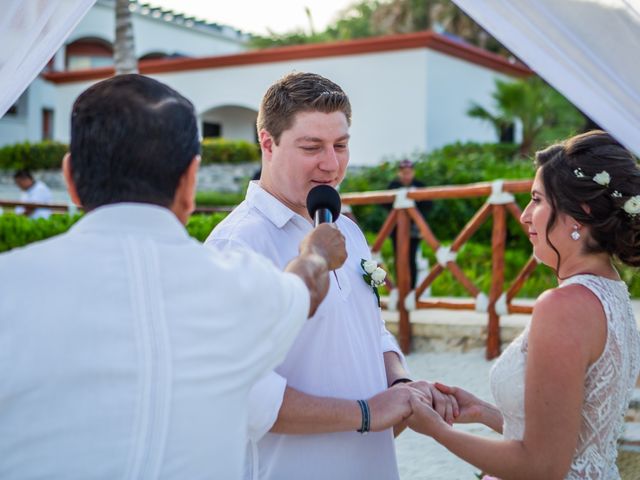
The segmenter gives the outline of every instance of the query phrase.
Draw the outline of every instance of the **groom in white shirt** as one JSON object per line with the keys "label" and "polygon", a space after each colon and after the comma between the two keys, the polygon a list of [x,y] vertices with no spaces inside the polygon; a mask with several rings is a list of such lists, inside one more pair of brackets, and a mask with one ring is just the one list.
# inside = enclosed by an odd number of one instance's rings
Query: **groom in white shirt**
{"label": "groom in white shirt", "polygon": [[[373,290],[362,278],[361,259],[370,259],[370,252],[362,232],[351,220],[341,215],[335,224],[346,237],[347,262],[330,277],[331,284],[329,294],[314,317],[304,325],[283,363],[254,385],[250,396],[248,426],[250,440],[245,478],[279,480],[299,479],[366,480],[398,478],[392,427],[401,423],[411,411],[407,399],[412,394],[424,395],[450,421],[453,405],[428,382],[412,382],[405,369],[404,360],[395,340],[385,328]],[[307,194],[316,185],[338,185],[344,177],[349,158],[349,129],[351,114],[349,99],[340,87],[322,76],[308,73],[295,73],[284,77],[269,88],[262,100],[257,125],[262,154],[262,172],[259,182],[251,182],[245,199],[207,238],[207,244],[229,251],[247,247],[268,257],[280,268],[296,255],[298,241],[314,227],[305,205]]]}
{"label": "groom in white shirt", "polygon": [[187,235],[184,225],[192,211],[200,145],[193,104],[164,84],[139,75],[121,75],[98,83],[81,94],[72,107],[70,151],[62,165],[71,198],[88,212],[65,234],[0,256],[0,479],[34,478],[79,479],[241,479],[246,442],[248,391],[258,378],[280,363],[307,316],[313,314],[329,288],[329,271],[340,267],[345,259],[344,238],[337,229],[324,224],[301,238],[298,254],[284,267],[285,273],[257,254],[246,251],[221,254],[206,248]]}

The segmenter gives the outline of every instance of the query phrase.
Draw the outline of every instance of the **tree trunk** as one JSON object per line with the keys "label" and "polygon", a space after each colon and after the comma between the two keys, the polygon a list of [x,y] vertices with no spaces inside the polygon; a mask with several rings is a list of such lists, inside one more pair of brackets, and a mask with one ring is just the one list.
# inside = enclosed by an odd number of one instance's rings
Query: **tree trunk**
{"label": "tree trunk", "polygon": [[133,26],[129,6],[130,0],[116,0],[116,26],[114,52],[114,59],[116,75],[134,73],[138,73],[138,67],[135,52]]}

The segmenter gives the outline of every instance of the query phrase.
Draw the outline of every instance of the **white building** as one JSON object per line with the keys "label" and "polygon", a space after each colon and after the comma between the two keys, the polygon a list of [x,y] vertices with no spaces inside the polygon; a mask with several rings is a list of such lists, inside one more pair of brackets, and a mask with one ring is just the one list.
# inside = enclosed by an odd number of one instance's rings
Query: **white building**
{"label": "white building", "polygon": [[[248,36],[230,27],[208,23],[158,8],[152,8],[141,2],[132,2],[130,6],[135,40],[136,56],[143,61],[153,59],[195,57],[236,53],[246,50]],[[115,0],[98,0],[72,32],[48,64],[44,72],[69,72],[113,66],[113,48],[115,37]],[[0,120],[0,145],[25,141],[39,141],[45,139],[59,139],[55,134],[57,121],[69,121],[58,117],[56,110],[57,89],[55,85],[39,76],[28,88],[9,111]]]}
{"label": "white building", "polygon": [[[241,34],[225,27],[217,27],[214,33],[202,33],[207,27],[179,25],[180,16],[170,12],[144,12],[139,5],[134,14],[134,31],[141,72],[172,86],[191,100],[196,107],[203,135],[255,140],[255,121],[261,96],[272,82],[290,71],[311,71],[324,75],[340,84],[350,97],[353,109],[351,163],[358,165],[376,164],[386,157],[431,150],[456,141],[496,141],[495,133],[489,125],[468,116],[466,112],[472,102],[491,106],[495,79],[531,75],[530,69],[433,31],[333,43],[244,51]],[[114,74],[106,55],[99,58],[95,50],[70,48],[78,42],[96,38],[112,43],[113,7],[111,2],[100,1],[71,36],[67,45],[54,59],[54,64],[67,68],[45,72],[32,84],[17,106],[18,118],[0,118],[0,144],[49,138],[65,142],[69,140],[69,119],[72,103],[79,93],[95,82]],[[210,46],[197,45],[201,50],[189,50],[196,36],[209,39]],[[7,128],[10,122],[21,123],[21,128]],[[75,66],[89,66],[93,68],[76,70]],[[174,58],[186,54],[196,58]],[[168,52],[165,45],[171,45],[173,50]],[[65,61],[58,58],[66,53]]]}

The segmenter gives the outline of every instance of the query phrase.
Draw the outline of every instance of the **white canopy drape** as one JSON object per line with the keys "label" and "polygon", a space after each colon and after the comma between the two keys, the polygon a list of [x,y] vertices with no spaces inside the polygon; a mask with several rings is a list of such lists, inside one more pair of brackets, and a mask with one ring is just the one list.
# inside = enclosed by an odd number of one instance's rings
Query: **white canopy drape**
{"label": "white canopy drape", "polygon": [[0,118],[5,113],[40,72],[63,43],[65,39],[95,2],[94,0],[1,0],[0,5],[0,74]]}
{"label": "white canopy drape", "polygon": [[452,0],[504,45],[596,122],[607,130],[636,154],[640,153],[640,0]]}

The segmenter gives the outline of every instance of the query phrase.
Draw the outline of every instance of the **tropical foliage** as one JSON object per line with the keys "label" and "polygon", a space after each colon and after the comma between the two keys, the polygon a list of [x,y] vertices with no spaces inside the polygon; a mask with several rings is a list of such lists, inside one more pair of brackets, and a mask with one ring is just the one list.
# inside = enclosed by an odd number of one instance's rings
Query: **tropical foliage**
{"label": "tropical foliage", "polygon": [[515,81],[508,81],[496,80],[496,88],[493,94],[494,104],[491,108],[474,103],[469,109],[467,113],[471,116],[491,123],[499,139],[505,130],[517,123],[521,128],[522,140],[519,147],[520,156],[526,156],[543,146],[573,135],[583,130],[585,126],[585,116],[560,94],[536,75],[528,78]]}
{"label": "tropical foliage", "polygon": [[[415,163],[416,178],[430,186],[445,185],[455,185],[500,179],[520,179],[533,178],[535,172],[531,160],[517,157],[517,145],[509,144],[456,143],[426,154],[415,154],[411,158]],[[444,241],[453,240],[486,199],[443,200],[435,201],[427,219],[437,237]],[[342,192],[349,192],[373,190],[384,190],[397,172],[397,159],[391,159],[379,166],[363,169],[356,173],[349,174],[340,187]],[[387,209],[378,205],[353,206],[354,214],[363,229],[370,231],[378,231],[387,215]],[[528,240],[519,233],[520,227],[514,222],[509,222],[509,241],[511,246],[528,247]],[[473,238],[489,244],[491,232],[490,224],[486,224]],[[525,203],[526,195],[517,197],[521,204]]]}
{"label": "tropical foliage", "polygon": [[254,36],[250,45],[256,48],[314,43],[353,39],[392,34],[432,30],[454,36],[485,49],[504,54],[508,53],[503,47],[450,0],[392,0],[388,1],[362,0],[353,3],[339,14],[337,19],[322,32],[316,32],[313,27],[312,12],[308,11],[310,26],[309,31],[297,30],[279,34],[272,32],[267,36]]}

